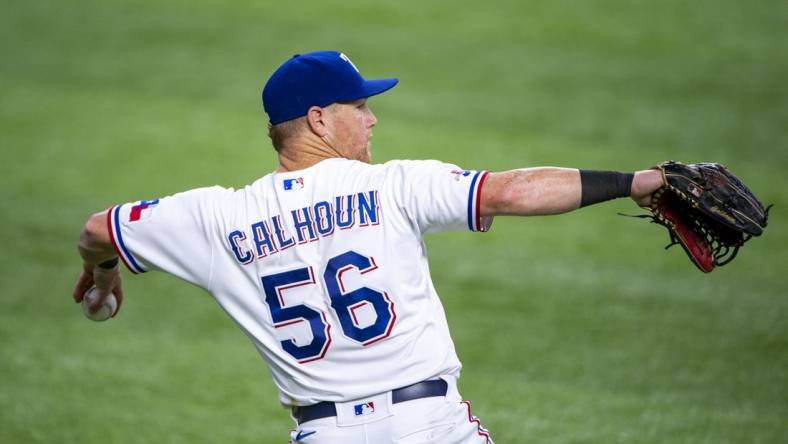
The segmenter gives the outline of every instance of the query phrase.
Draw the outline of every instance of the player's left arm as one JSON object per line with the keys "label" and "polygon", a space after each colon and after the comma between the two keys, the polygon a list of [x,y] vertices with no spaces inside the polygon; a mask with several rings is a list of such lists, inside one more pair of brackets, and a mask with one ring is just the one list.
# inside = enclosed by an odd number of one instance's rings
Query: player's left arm
{"label": "player's left arm", "polygon": [[118,311],[122,303],[123,293],[121,278],[117,255],[110,238],[107,221],[107,211],[93,214],[87,221],[80,235],[78,247],[83,263],[82,270],[78,278],[73,291],[73,297],[76,302],[81,302],[86,291],[91,287],[95,285],[99,291],[99,297],[92,306],[100,307],[110,292],[115,294],[118,301]]}
{"label": "player's left arm", "polygon": [[[661,173],[656,170],[642,170],[634,173],[630,186],[621,185],[622,174],[593,172],[583,175],[579,169],[548,167],[537,167],[490,173],[481,189],[480,212],[483,217],[501,215],[512,215],[529,216],[559,214],[569,212],[588,204],[619,197],[630,196],[640,207],[649,205],[652,193],[663,185]],[[611,183],[604,183],[609,176]]]}

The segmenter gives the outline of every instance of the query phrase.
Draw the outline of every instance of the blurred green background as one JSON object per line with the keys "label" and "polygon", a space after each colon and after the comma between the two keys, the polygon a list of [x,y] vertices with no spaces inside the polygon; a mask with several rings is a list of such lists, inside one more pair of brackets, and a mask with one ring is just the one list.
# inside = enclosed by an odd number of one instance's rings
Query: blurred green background
{"label": "blurred green background", "polygon": [[102,324],[87,321],[69,296],[80,266],[75,243],[86,217],[115,203],[154,197],[204,185],[241,186],[274,169],[275,159],[267,137],[258,93],[269,74],[292,53],[337,48],[347,53],[367,77],[400,76],[398,88],[369,102],[379,119],[373,149],[376,162],[396,158],[436,158],[473,168],[497,170],[538,165],[633,170],[667,159],[724,162],[774,208],[766,235],[747,244],[735,262],[706,276],[695,269],[678,246],[664,253],[666,230],[614,214],[639,210],[624,199],[552,218],[498,219],[491,234],[445,233],[428,238],[434,281],[445,305],[458,352],[465,365],[459,388],[498,443],[788,443],[788,252],[788,179],[788,2],[767,0],[424,1],[354,1],[350,2],[5,0],[0,15],[0,176],[1,266],[0,327],[0,442],[7,443],[285,443],[292,423],[279,404],[267,370],[250,343],[204,292],[165,275],[126,276],[127,301],[119,317]]}

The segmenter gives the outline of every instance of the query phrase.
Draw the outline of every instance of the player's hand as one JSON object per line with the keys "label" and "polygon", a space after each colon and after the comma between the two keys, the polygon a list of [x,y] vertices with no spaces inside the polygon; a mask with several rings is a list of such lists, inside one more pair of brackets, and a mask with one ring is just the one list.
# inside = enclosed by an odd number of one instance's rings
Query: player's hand
{"label": "player's hand", "polygon": [[92,312],[97,310],[104,302],[110,293],[114,294],[118,302],[118,307],[113,317],[118,313],[122,305],[123,297],[122,280],[119,266],[116,266],[111,269],[107,269],[96,266],[91,266],[87,264],[83,264],[83,269],[78,278],[73,291],[72,297],[76,303],[81,303],[85,293],[91,287],[96,286],[99,291],[99,296],[90,307]]}
{"label": "player's hand", "polygon": [[649,170],[636,171],[631,187],[631,192],[630,196],[640,207],[649,207],[651,203],[651,197],[653,193],[664,185],[663,178],[661,172],[658,170],[649,169]]}

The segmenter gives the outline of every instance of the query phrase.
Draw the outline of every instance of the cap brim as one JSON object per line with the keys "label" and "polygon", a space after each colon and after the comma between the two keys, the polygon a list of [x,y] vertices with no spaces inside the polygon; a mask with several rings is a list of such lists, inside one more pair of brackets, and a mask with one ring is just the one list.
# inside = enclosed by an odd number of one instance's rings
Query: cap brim
{"label": "cap brim", "polygon": [[386,79],[365,80],[360,89],[338,100],[341,101],[352,101],[370,97],[380,94],[392,88],[399,83],[399,79],[395,78],[390,78]]}

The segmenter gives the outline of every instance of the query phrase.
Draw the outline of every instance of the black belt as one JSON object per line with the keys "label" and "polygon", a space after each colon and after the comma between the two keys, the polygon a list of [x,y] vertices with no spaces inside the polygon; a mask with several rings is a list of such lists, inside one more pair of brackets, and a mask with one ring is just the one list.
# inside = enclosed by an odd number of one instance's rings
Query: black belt
{"label": "black belt", "polygon": [[[392,393],[392,403],[395,404],[412,400],[431,397],[445,396],[448,389],[448,385],[446,381],[442,379],[419,382],[409,386],[393,390]],[[313,405],[305,406],[297,406],[292,408],[292,415],[299,425],[305,422],[337,415],[335,403],[325,401]]]}

